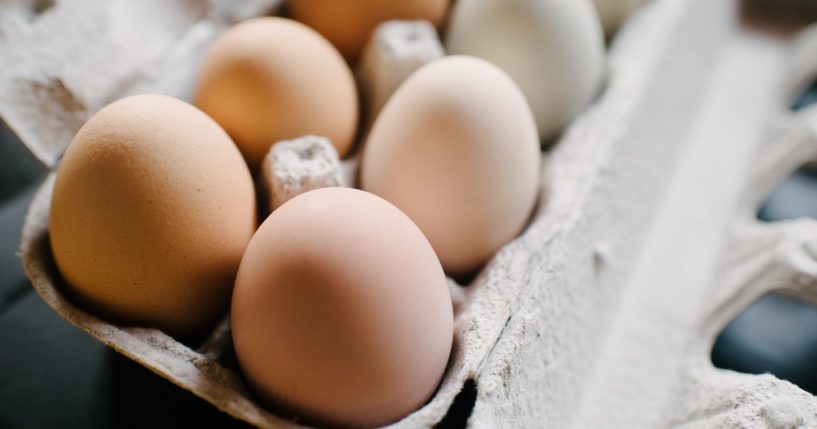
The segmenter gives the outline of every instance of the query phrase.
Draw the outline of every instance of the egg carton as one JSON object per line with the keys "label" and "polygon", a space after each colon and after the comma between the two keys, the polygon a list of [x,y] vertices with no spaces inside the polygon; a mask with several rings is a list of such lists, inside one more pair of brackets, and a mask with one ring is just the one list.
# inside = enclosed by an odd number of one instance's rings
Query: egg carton
{"label": "egg carton", "polygon": [[[435,396],[423,407],[392,426],[400,429],[466,423],[471,427],[817,427],[817,402],[813,396],[770,375],[747,375],[714,369],[707,358],[715,336],[737,313],[766,290],[782,288],[812,299],[817,289],[817,224],[806,220],[764,226],[751,216],[765,192],[799,164],[816,157],[817,110],[788,114],[785,105],[817,70],[817,29],[792,37],[789,32],[770,32],[741,14],[743,1],[653,0],[638,12],[617,35],[609,51],[607,84],[602,95],[570,126],[543,158],[542,194],[536,213],[525,233],[504,247],[467,287],[450,282],[455,304],[455,344],[448,370]],[[111,100],[138,92],[159,92],[189,100],[200,61],[210,42],[233,22],[276,9],[277,0],[236,2],[211,0],[164,1],[88,0],[33,1],[11,0],[0,6],[0,114],[36,157],[53,169],[70,139],[88,117]],[[262,428],[299,427],[259,406],[229,359],[231,348],[228,318],[218,325],[200,347],[190,347],[155,329],[112,325],[77,308],[66,298],[50,252],[47,226],[53,172],[33,201],[24,226],[21,253],[34,288],[57,313],[102,342],[236,418]],[[432,49],[401,48],[400,29],[376,35],[370,58],[358,73],[363,88],[387,95],[409,71],[435,57]],[[333,160],[278,154],[277,159],[293,159],[304,164],[270,163],[270,178],[278,177],[291,190],[323,183],[303,179],[311,160],[324,167]],[[345,183],[354,183],[355,157],[342,162]]]}

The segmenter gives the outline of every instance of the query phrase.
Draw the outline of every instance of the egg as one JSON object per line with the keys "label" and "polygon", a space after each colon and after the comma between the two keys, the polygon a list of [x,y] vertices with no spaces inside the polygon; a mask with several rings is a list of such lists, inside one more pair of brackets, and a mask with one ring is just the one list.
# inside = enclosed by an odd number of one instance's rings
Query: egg
{"label": "egg", "polygon": [[612,35],[628,17],[632,14],[634,10],[643,4],[645,0],[593,0],[596,7],[606,36]]}
{"label": "egg", "polygon": [[446,42],[449,53],[471,55],[483,58],[499,66],[513,78],[525,94],[535,116],[540,136],[546,139],[558,134],[593,98],[599,90],[605,74],[604,43],[601,25],[591,0],[458,0],[452,10]]}
{"label": "egg", "polygon": [[227,308],[236,272],[244,250],[257,226],[254,189],[250,173],[239,152],[226,133],[201,111],[182,101],[160,95],[140,95],[122,99],[103,108],[84,124],[70,143],[56,175],[50,209],[49,236],[55,261],[70,296],[89,312],[118,323],[160,328],[173,335],[184,336],[198,333],[215,321]]}
{"label": "egg", "polygon": [[290,0],[291,11],[294,18],[317,30],[333,43],[348,60],[356,60],[373,31],[381,23],[391,20],[426,20],[439,28],[445,18],[449,5],[449,0],[316,0]]}
{"label": "egg", "polygon": [[304,193],[283,204],[266,219],[250,242],[242,261],[234,289],[231,314],[233,340],[239,364],[253,389],[264,402],[285,408],[301,420],[334,427],[374,427],[394,422],[423,405],[435,392],[447,365],[453,340],[453,313],[451,299],[440,263],[422,232],[399,209],[372,194],[349,188],[324,188]]}
{"label": "egg", "polygon": [[378,195],[393,203],[410,217],[427,236],[447,272],[458,277],[471,273],[488,260],[497,250],[520,233],[526,224],[537,199],[540,167],[540,153],[535,121],[522,93],[506,73],[484,60],[463,56],[450,56],[431,62],[410,76],[391,97],[376,120],[364,148],[360,174],[362,189]]}
{"label": "egg", "polygon": [[288,19],[275,17],[263,17],[245,21],[233,27],[216,40],[203,61],[194,98],[195,104],[214,119],[231,135],[254,172],[258,169],[263,158],[274,143],[312,134],[328,138],[342,156],[348,152],[354,140],[359,117],[358,96],[352,72],[336,49],[318,33],[302,24]]}

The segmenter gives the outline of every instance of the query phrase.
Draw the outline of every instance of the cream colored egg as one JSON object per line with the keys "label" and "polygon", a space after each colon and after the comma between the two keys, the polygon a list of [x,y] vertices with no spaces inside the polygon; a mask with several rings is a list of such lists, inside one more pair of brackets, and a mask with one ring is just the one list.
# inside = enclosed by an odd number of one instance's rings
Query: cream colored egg
{"label": "cream colored egg", "polygon": [[215,42],[206,56],[200,73],[195,96],[195,104],[219,123],[235,141],[253,171],[257,170],[263,158],[274,143],[311,134],[329,138],[342,158],[352,146],[358,125],[358,96],[352,72],[336,49],[316,31],[296,21],[275,17],[266,17],[248,20],[231,28]]}
{"label": "cream colored egg", "polygon": [[428,241],[406,215],[383,199],[362,191],[346,188],[324,188],[301,194],[281,206],[267,218],[249,244],[239,270],[232,302],[232,333],[237,357],[244,374],[260,398],[276,407],[282,407],[302,421],[336,427],[378,427],[394,422],[422,406],[434,394],[446,368],[453,340],[453,309],[444,273]]}
{"label": "cream colored egg", "polygon": [[437,60],[416,71],[391,97],[378,117],[366,142],[361,167],[361,183],[363,189],[381,196],[403,210],[420,228],[428,238],[447,272],[454,275],[467,275],[482,265],[501,247],[521,232],[531,213],[538,195],[540,162],[539,143],[534,119],[522,93],[507,74],[484,60],[462,56],[452,56]]}
{"label": "cream colored egg", "polygon": [[79,131],[69,146],[58,170],[51,204],[49,225],[50,241],[56,263],[71,297],[91,313],[118,323],[160,328],[172,334],[184,336],[199,332],[217,319],[227,307],[234,279],[242,254],[256,227],[255,195],[250,173],[239,152],[225,132],[212,120],[193,106],[172,98],[155,95],[142,95],[122,99],[100,110]]}
{"label": "cream colored egg", "polygon": [[600,22],[591,0],[460,0],[455,3],[451,15],[446,42],[449,53],[471,55],[483,58],[499,66],[513,78],[525,94],[533,111],[541,138],[549,138],[560,132],[597,94],[603,81],[605,70],[604,41]]}

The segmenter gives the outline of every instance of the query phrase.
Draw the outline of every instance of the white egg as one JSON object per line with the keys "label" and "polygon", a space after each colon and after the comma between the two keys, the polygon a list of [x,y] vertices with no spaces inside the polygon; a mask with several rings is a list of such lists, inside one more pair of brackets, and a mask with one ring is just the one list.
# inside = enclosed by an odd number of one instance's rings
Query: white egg
{"label": "white egg", "polygon": [[458,0],[452,12],[446,43],[449,53],[472,55],[491,61],[506,71],[522,89],[534,113],[540,137],[551,137],[563,129],[596,95],[603,81],[605,69],[603,33],[597,13],[590,0]]}

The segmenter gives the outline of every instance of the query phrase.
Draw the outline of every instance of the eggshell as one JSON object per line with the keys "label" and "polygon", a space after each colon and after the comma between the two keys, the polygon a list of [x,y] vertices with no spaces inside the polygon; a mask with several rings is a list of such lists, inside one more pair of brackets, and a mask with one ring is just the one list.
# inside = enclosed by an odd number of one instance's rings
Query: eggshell
{"label": "eggshell", "polygon": [[502,246],[518,234],[525,225],[537,198],[540,155],[535,121],[521,91],[506,74],[486,61],[471,57],[453,56],[436,60],[417,71],[390,98],[374,125],[365,145],[361,167],[361,187],[390,201],[406,213],[427,236],[447,272],[457,276],[469,273],[484,263]]}
{"label": "eggshell", "polygon": [[233,338],[238,361],[251,386],[263,400],[297,414],[300,419],[331,426],[370,427],[383,425],[397,420],[423,405],[437,389],[449,358],[453,335],[453,308],[442,268],[426,238],[405,214],[384,200],[363,191],[346,188],[324,188],[304,193],[285,203],[268,217],[251,240],[240,266],[233,297],[231,316]]}
{"label": "eggshell", "polygon": [[195,104],[212,117],[231,135],[254,171],[259,167],[263,158],[274,143],[312,134],[328,138],[337,149],[341,157],[349,151],[356,133],[359,112],[357,92],[352,72],[335,48],[318,33],[302,24],[285,18],[265,17],[248,20],[231,28],[214,43],[203,62],[195,95]]}
{"label": "eggshell", "polygon": [[591,0],[458,0],[452,10],[446,43],[449,53],[471,55],[483,58],[499,66],[511,76],[522,89],[531,105],[541,138],[549,138],[562,130],[593,98],[602,84],[605,69],[603,36],[600,22]]}
{"label": "eggshell", "polygon": [[205,327],[226,310],[239,261],[256,225],[255,198],[251,176],[239,152],[226,133],[201,111],[182,101],[158,95],[141,95],[122,99],[100,110],[79,130],[67,150],[58,171],[52,199],[49,224],[51,245],[57,266],[72,297],[94,314],[125,324],[157,327],[176,335],[188,335]]}
{"label": "eggshell", "polygon": [[633,12],[637,8],[643,4],[645,0],[593,0],[599,15],[606,36],[612,35],[620,26]]}
{"label": "eggshell", "polygon": [[391,20],[427,20],[439,28],[443,21],[449,6],[449,0],[414,0],[410,1],[400,0],[289,0],[293,17],[315,29],[333,43],[348,60],[356,60],[375,28],[381,23]]}

